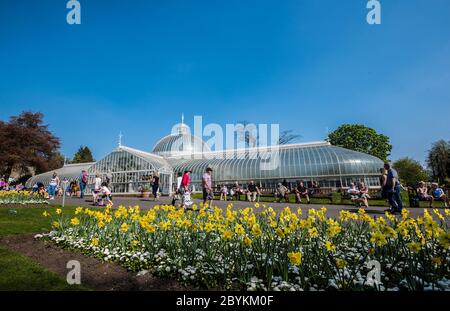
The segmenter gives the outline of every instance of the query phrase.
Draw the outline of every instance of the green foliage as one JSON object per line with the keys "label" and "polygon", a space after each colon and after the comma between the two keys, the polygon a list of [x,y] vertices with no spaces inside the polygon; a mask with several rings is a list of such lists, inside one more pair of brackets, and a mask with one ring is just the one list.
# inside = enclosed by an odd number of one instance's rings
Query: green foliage
{"label": "green foliage", "polygon": [[416,186],[421,181],[427,181],[429,178],[428,174],[419,162],[410,158],[406,157],[393,162],[393,166],[397,171],[399,175],[401,182],[409,186]]}
{"label": "green foliage", "polygon": [[332,195],[332,204],[337,205],[342,204],[342,194],[338,192],[333,192]]}
{"label": "green foliage", "polygon": [[392,149],[392,146],[389,142],[389,138],[382,134],[378,134],[374,129],[366,127],[367,126],[356,124],[344,124],[339,127],[333,132],[329,134],[328,138],[331,144],[356,151],[366,153],[374,156],[384,161],[386,161]]}
{"label": "green foliage", "polygon": [[72,163],[84,163],[95,162],[91,150],[86,146],[80,146],[80,147],[76,153],[75,154]]}
{"label": "green foliage", "polygon": [[[56,209],[61,207],[57,207],[49,206],[37,208],[35,207],[23,207],[13,208],[15,207],[8,208],[3,205],[0,208],[0,236],[15,234],[20,234],[37,233],[48,232],[52,229],[50,217],[43,217],[42,215],[44,211],[50,214],[55,214]],[[73,212],[76,208],[65,206],[62,213],[69,212]]]}
{"label": "green foliage", "polygon": [[12,116],[8,122],[0,121],[0,149],[2,153],[2,160],[0,164],[0,175],[4,175],[7,179],[13,170],[23,175],[29,173],[30,168],[34,168],[36,173],[46,172],[58,166],[58,160],[56,156],[60,145],[59,139],[50,132],[47,125],[43,123],[44,114],[40,113],[35,113],[29,112],[23,112],[18,116]]}
{"label": "green foliage", "polygon": [[445,182],[450,176],[450,143],[443,140],[441,140],[434,143],[428,155],[427,159],[427,163],[432,172],[433,178],[440,183]]}

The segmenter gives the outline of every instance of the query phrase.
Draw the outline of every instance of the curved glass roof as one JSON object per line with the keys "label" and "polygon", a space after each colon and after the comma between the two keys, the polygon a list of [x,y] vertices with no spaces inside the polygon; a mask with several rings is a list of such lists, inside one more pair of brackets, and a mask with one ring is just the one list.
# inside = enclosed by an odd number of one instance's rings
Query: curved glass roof
{"label": "curved glass roof", "polygon": [[55,171],[57,173],[61,181],[65,178],[70,181],[74,180],[79,178],[82,170],[88,170],[91,166],[95,164],[95,162],[90,163],[68,164],[63,167],[59,169],[54,170],[41,174],[34,176],[27,180],[26,185],[27,188],[31,188],[35,184],[38,182],[42,182],[46,187]]}
{"label": "curved glass roof", "polygon": [[192,181],[199,181],[207,166],[213,168],[213,180],[227,181],[261,179],[323,178],[340,176],[369,175],[378,175],[383,163],[380,159],[366,154],[334,146],[326,142],[318,142],[320,143],[300,144],[280,146],[277,153],[275,149],[265,148],[227,151],[206,153],[201,159],[174,157],[168,159],[172,165],[175,173],[188,169],[192,169]]}
{"label": "curved glass roof", "polygon": [[90,167],[88,171],[90,174],[112,172],[148,171],[148,170],[168,173],[172,172],[172,168],[168,162],[163,157],[153,154],[128,147],[120,146],[118,148],[101,160]]}
{"label": "curved glass roof", "polygon": [[188,155],[196,153],[209,152],[211,151],[209,147],[203,140],[196,136],[190,134],[184,133],[179,133],[167,136],[161,139],[154,147],[152,152],[159,155],[168,157],[173,156],[184,155]]}

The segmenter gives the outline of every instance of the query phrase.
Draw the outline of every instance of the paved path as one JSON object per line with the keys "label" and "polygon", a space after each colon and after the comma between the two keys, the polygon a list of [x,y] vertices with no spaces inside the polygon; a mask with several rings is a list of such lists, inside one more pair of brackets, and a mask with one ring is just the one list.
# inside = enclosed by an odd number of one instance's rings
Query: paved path
{"label": "paved path", "polygon": [[[304,211],[310,208],[318,209],[324,206],[327,208],[327,216],[335,217],[338,216],[341,210],[356,211],[359,209],[349,205],[330,205],[304,204],[282,203],[276,203],[266,202],[266,205],[274,208],[274,210],[281,210],[288,206],[290,207],[292,211],[296,211],[300,206]],[[114,207],[121,205],[128,207],[138,205],[144,210],[149,208],[157,204],[170,204],[172,200],[168,197],[163,197],[158,201],[153,201],[153,199],[146,199],[134,197],[114,197]],[[83,199],[68,197],[65,202],[66,205],[89,207],[93,207],[92,202],[92,198],[88,197]],[[253,206],[254,203],[243,201],[222,201],[214,200],[213,205],[225,208],[228,204],[232,202],[235,208],[243,208]],[[376,216],[384,215],[384,210],[388,207],[380,207],[370,207],[366,210],[369,215]],[[423,215],[423,208],[410,208],[409,210],[411,216],[415,217]],[[52,204],[61,204],[62,198],[58,198],[49,202]],[[194,199],[195,203],[199,204],[201,200]],[[439,211],[443,212],[442,207]],[[429,213],[433,214],[431,209]]]}

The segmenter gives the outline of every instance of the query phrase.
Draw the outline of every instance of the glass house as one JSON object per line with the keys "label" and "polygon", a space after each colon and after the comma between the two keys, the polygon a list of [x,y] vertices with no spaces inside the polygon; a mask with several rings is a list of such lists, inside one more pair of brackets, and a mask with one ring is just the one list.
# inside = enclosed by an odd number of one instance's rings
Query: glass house
{"label": "glass house", "polygon": [[[315,180],[323,188],[347,188],[351,182],[364,181],[372,188],[379,188],[379,169],[384,165],[381,160],[370,155],[335,146],[325,141],[308,143],[218,151],[211,151],[207,144],[200,138],[190,134],[187,126],[181,122],[174,132],[158,141],[150,153],[121,145],[96,163],[90,163],[74,165],[67,165],[56,171],[61,179],[73,180],[79,178],[82,169],[88,170],[89,176],[88,194],[91,189],[95,176],[112,175],[111,188],[115,194],[131,194],[140,192],[143,187],[149,187],[153,175],[158,173],[160,177],[160,189],[163,194],[171,194],[177,174],[192,169],[191,179],[194,190],[200,190],[202,175],[208,166],[213,169],[213,181],[216,187],[222,184],[230,185],[237,181],[245,186],[251,179],[263,189],[274,189],[277,183],[284,179],[293,184],[301,179],[308,184]],[[38,180],[47,186],[53,171],[31,177],[27,182],[27,187],[32,187]]]}

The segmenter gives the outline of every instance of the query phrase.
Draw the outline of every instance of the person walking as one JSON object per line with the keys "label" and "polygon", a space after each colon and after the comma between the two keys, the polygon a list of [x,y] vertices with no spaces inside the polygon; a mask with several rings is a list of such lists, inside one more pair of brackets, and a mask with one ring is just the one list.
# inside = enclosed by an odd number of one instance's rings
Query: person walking
{"label": "person walking", "polygon": [[153,176],[152,185],[152,193],[154,197],[154,201],[156,201],[158,199],[159,183],[160,181],[159,172],[155,172]]}
{"label": "person walking", "polygon": [[93,197],[93,204],[97,206],[98,204],[99,194],[101,190],[102,181],[98,173],[95,176],[94,182]]}
{"label": "person walking", "polygon": [[80,197],[81,199],[84,198],[84,193],[87,185],[88,179],[88,173],[84,170],[82,170],[79,180],[80,190]]}
{"label": "person walking", "polygon": [[212,175],[212,168],[208,167],[202,177],[203,198],[203,204],[205,205],[208,201],[208,208],[211,207],[213,199],[213,195],[212,180],[211,173]]}
{"label": "person walking", "polygon": [[110,190],[111,186],[112,178],[112,174],[111,170],[108,170],[108,171],[105,176],[105,181],[107,185],[107,186]]}
{"label": "person walking", "polygon": [[180,190],[182,182],[182,174],[180,171],[177,175],[177,179],[176,183],[172,200],[172,205],[175,206],[176,202],[176,201],[180,199]]}
{"label": "person walking", "polygon": [[183,175],[182,178],[180,189],[181,201],[181,205],[184,210],[187,210],[186,203],[187,203],[186,200],[188,193],[189,195],[190,178],[191,170],[185,170]]}
{"label": "person walking", "polygon": [[390,163],[386,162],[384,165],[384,167],[387,172],[386,184],[388,197],[389,202],[391,207],[387,211],[392,214],[401,213],[403,206],[403,202],[402,202],[400,193],[401,191],[398,173],[395,169],[391,167]]}

